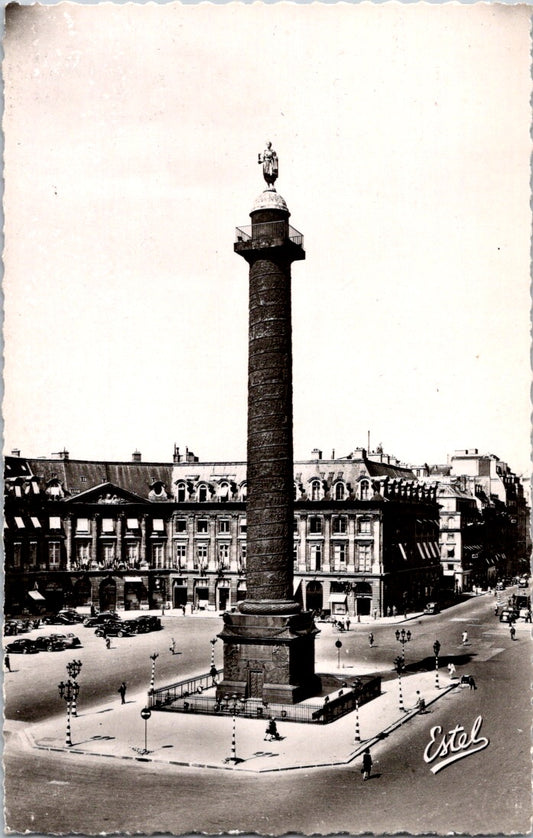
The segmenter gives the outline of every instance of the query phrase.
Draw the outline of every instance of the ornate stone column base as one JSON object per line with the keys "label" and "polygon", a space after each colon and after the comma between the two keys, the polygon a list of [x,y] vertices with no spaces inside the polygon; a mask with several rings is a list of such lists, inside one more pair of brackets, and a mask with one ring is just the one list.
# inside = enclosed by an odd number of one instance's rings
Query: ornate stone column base
{"label": "ornate stone column base", "polygon": [[236,613],[230,612],[224,614],[224,629],[218,636],[224,641],[224,679],[217,687],[217,698],[221,699],[228,695],[237,695],[244,698],[256,698],[269,703],[295,704],[321,691],[320,679],[314,673],[314,642],[317,631],[311,612],[297,612],[298,606],[295,602],[293,615]]}

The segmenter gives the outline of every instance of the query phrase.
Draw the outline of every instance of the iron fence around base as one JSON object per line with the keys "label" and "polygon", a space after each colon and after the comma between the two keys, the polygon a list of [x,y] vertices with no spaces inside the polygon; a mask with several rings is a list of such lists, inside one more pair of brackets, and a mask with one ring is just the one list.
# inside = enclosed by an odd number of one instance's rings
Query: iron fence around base
{"label": "iron fence around base", "polygon": [[[167,686],[150,692],[148,705],[150,709],[171,712],[224,716],[234,714],[245,718],[268,719],[273,716],[277,721],[287,721],[303,723],[326,724],[330,723],[354,710],[357,702],[360,706],[381,694],[381,678],[377,676],[363,676],[360,680],[358,689],[348,687],[333,694],[333,698],[325,697],[321,703],[309,703],[303,702],[293,705],[263,702],[259,699],[251,698],[236,706],[233,700],[218,699],[214,696],[203,695],[203,692],[213,686],[213,678],[210,673]],[[217,676],[222,675],[223,670],[217,670]]]}

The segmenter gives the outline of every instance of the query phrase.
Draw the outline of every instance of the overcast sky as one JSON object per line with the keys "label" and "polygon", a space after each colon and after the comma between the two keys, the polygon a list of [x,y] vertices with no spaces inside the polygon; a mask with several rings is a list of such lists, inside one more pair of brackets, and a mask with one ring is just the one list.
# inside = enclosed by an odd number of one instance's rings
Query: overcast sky
{"label": "overcast sky", "polygon": [[19,7],[8,15],[5,43],[5,450],[18,446],[26,456],[46,456],[65,447],[73,458],[128,460],[137,447],[145,460],[171,460],[174,442],[209,461],[246,458],[247,264],[233,253],[234,227],[247,224],[254,199],[265,187],[256,157],[270,139],[281,161],[277,188],[291,210],[291,223],[305,235],[306,261],[293,264],[294,432],[295,458],[309,458],[314,447],[341,457],[370,440],[407,463],[442,462],[457,448],[475,447],[498,455],[518,473],[529,470],[529,309],[530,8],[526,6],[322,5],[62,5]]}

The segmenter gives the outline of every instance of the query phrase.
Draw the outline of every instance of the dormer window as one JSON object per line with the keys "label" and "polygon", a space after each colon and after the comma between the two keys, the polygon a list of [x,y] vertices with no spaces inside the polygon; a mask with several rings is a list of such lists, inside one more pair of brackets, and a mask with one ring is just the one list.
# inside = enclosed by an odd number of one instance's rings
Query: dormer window
{"label": "dormer window", "polygon": [[370,495],[370,482],[367,480],[361,480],[359,487],[359,496],[361,500],[368,500]]}
{"label": "dormer window", "polygon": [[206,485],[205,484],[201,484],[198,489],[198,502],[203,503],[207,502],[208,500],[208,490]]}
{"label": "dormer window", "polygon": [[89,533],[89,522],[88,518],[78,518],[76,522],[76,532]]}
{"label": "dormer window", "polygon": [[176,499],[178,503],[182,503],[186,501],[186,486],[185,482],[181,482],[177,484],[176,493]]}
{"label": "dormer window", "polygon": [[346,494],[346,488],[344,483],[338,482],[335,487],[335,500],[340,501],[344,501]]}
{"label": "dormer window", "polygon": [[313,480],[311,483],[311,500],[314,501],[320,500],[321,494],[321,486],[319,480]]}

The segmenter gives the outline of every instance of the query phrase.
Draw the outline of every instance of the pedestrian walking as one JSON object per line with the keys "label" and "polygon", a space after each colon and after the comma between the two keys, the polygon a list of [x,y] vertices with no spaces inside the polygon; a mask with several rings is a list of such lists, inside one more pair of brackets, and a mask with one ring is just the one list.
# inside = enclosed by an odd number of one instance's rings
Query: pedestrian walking
{"label": "pedestrian walking", "polygon": [[372,766],[373,763],[368,746],[363,753],[363,758],[361,772],[363,775],[363,780],[365,781],[370,778]]}
{"label": "pedestrian walking", "polygon": [[499,608],[497,604],[496,605],[494,611],[495,616],[498,616],[499,612]]}
{"label": "pedestrian walking", "polygon": [[388,606],[387,611],[387,617],[391,617],[392,615],[392,610],[390,606]]}
{"label": "pedestrian walking", "polygon": [[4,661],[7,671],[11,672],[10,659],[9,654],[5,654]]}
{"label": "pedestrian walking", "polygon": [[348,614],[346,617],[345,626],[346,624],[346,630],[349,631],[350,625],[351,624],[350,619]]}
{"label": "pedestrian walking", "polygon": [[273,716],[270,718],[265,734],[264,741],[280,740],[280,736],[278,732],[276,722]]}
{"label": "pedestrian walking", "polygon": [[447,666],[449,674],[450,679],[452,679],[456,677],[456,668],[455,666],[451,661]]}
{"label": "pedestrian walking", "polygon": [[463,631],[462,636],[462,645],[466,645],[468,641],[468,635],[467,631]]}
{"label": "pedestrian walking", "polygon": [[369,643],[370,647],[373,647],[374,640],[374,636],[372,632],[370,632],[368,636]]}
{"label": "pedestrian walking", "polygon": [[511,624],[510,627],[510,632],[511,640],[513,640],[514,642],[515,638],[516,630],[513,624]]}
{"label": "pedestrian walking", "polygon": [[469,689],[472,690],[476,690],[477,688],[474,678],[470,675],[468,678]]}
{"label": "pedestrian walking", "polygon": [[106,649],[110,649],[111,647],[111,639],[108,637],[106,637],[105,640]]}
{"label": "pedestrian walking", "polygon": [[395,605],[392,608],[392,613],[393,617],[396,617],[397,615],[397,609]]}
{"label": "pedestrian walking", "polygon": [[126,683],[123,681],[120,685],[117,691],[120,694],[121,698],[121,704],[125,704],[125,697],[127,689]]}

